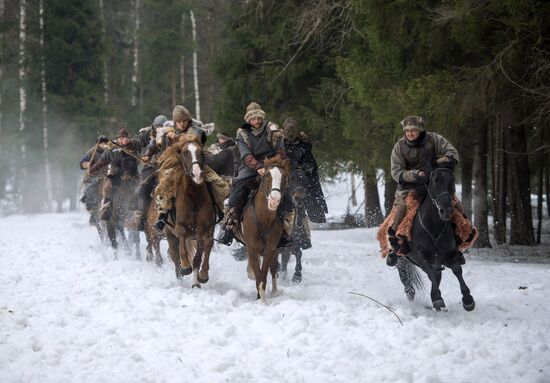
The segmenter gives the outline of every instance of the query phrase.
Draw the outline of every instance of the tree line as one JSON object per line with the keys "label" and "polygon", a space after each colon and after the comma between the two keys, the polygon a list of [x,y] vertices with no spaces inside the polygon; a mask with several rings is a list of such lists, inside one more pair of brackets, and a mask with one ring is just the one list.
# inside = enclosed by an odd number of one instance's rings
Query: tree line
{"label": "tree line", "polygon": [[[223,54],[217,57],[214,68],[220,80],[221,99],[217,103],[219,120],[236,125],[239,116],[233,113],[251,99],[258,100],[279,121],[291,114],[316,141],[316,154],[329,174],[343,167],[362,174],[365,186],[365,215],[368,226],[377,225],[383,220],[376,182],[376,169],[384,169],[386,211],[391,205],[396,184],[389,176],[390,155],[393,145],[402,134],[399,122],[405,115],[418,114],[426,117],[427,129],[445,135],[460,151],[461,165],[457,175],[462,186],[462,197],[466,210],[480,230],[479,247],[491,246],[489,235],[489,212],[493,219],[493,244],[533,245],[540,240],[544,192],[549,200],[550,136],[548,121],[550,106],[550,30],[546,20],[550,14],[550,4],[544,1],[456,0],[444,1],[359,0],[281,1],[259,0],[232,2],[226,27]],[[532,214],[531,196],[538,193],[536,217]]]}
{"label": "tree line", "polygon": [[[218,129],[233,133],[241,125],[244,108],[252,99],[260,103],[275,122],[293,115],[315,142],[316,157],[327,177],[344,170],[361,174],[365,187],[365,216],[367,226],[379,224],[392,201],[396,184],[389,176],[389,156],[394,143],[403,134],[398,122],[407,114],[423,114],[429,130],[443,134],[460,150],[461,162],[457,175],[465,208],[482,233],[477,244],[490,247],[489,222],[493,233],[492,242],[531,245],[541,240],[541,216],[550,214],[549,200],[550,178],[550,50],[548,18],[550,7],[545,1],[507,0],[391,1],[373,0],[238,0],[234,1],[150,0],[0,0],[0,199],[2,212],[51,210],[51,202],[72,196],[79,179],[75,164],[99,133],[112,134],[122,126],[135,132],[159,113],[169,114],[173,105],[182,103],[205,121],[215,121]],[[380,205],[376,176],[382,168],[384,176],[385,210]],[[538,195],[534,207],[531,200],[533,194]]]}

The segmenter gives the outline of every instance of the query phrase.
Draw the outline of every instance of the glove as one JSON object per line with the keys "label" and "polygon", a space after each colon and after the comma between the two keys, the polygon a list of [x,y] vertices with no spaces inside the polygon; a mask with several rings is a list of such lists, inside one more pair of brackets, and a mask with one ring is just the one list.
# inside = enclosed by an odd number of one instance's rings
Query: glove
{"label": "glove", "polygon": [[436,161],[439,166],[443,166],[451,164],[451,158],[447,156],[440,156]]}
{"label": "glove", "polygon": [[428,181],[429,176],[428,173],[423,170],[419,169],[421,170],[415,170],[414,175],[415,178],[418,184],[426,184]]}

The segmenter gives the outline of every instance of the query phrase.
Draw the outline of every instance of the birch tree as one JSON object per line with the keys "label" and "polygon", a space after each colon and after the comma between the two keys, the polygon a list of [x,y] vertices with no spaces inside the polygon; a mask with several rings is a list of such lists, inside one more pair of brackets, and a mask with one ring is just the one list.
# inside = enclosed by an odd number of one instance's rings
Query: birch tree
{"label": "birch tree", "polygon": [[27,8],[26,0],[20,0],[19,9],[19,48],[18,57],[19,91],[19,127],[21,142],[20,140],[21,168],[21,175],[24,182],[27,178],[26,139],[25,141],[26,128],[25,124],[26,124],[25,118],[27,105],[26,92],[26,27],[26,14]]}
{"label": "birch tree", "polygon": [[134,9],[134,15],[135,25],[133,33],[133,61],[132,84],[132,91],[131,106],[137,106],[138,92],[139,68],[139,42],[140,20],[140,0],[135,0]]}
{"label": "birch tree", "polygon": [[192,26],[193,52],[193,72],[194,84],[195,106],[195,115],[198,120],[201,120],[200,113],[200,100],[199,95],[198,72],[198,67],[197,44],[197,40],[196,23],[193,11],[191,9],[190,13],[190,17]]}
{"label": "birch tree", "polygon": [[[103,60],[103,90],[104,88],[103,96],[104,102],[107,107],[109,100],[109,89],[108,72],[108,68],[107,57],[108,56],[104,55]],[[99,0],[99,7],[101,23],[102,38],[105,45],[106,39],[106,23],[104,7],[104,0]]]}

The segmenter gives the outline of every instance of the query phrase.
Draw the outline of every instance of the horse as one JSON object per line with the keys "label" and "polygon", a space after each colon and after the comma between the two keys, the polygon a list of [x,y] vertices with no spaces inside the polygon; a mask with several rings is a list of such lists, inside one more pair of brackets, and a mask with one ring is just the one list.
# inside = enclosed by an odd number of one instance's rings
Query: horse
{"label": "horse", "polygon": [[294,224],[292,234],[294,241],[293,246],[282,248],[280,252],[281,254],[281,272],[283,280],[287,278],[287,266],[291,256],[294,255],[296,259],[295,271],[291,281],[294,283],[302,283],[302,249],[306,249],[311,247],[310,234],[304,198],[307,181],[304,172],[298,169],[292,169],[289,186],[291,190],[291,194],[294,202],[295,213]]}
{"label": "horse", "polygon": [[283,160],[277,159],[266,159],[264,163],[265,172],[261,178],[260,184],[244,208],[241,227],[243,240],[245,244],[248,258],[248,270],[249,278],[254,279],[256,283],[257,299],[266,300],[267,273],[271,271],[272,281],[272,293],[276,295],[277,287],[278,255],[277,246],[283,231],[283,221],[278,210],[284,191],[288,186],[288,177],[290,170],[290,163],[287,159]]}
{"label": "horse", "polygon": [[[140,242],[139,233],[133,223],[132,206],[134,204],[135,182],[133,179],[126,180],[121,178],[112,187],[116,189],[112,199],[112,211],[110,217],[106,220],[107,232],[112,248],[116,251],[118,248],[117,236],[121,239],[124,251],[131,254],[130,244],[134,245],[136,258],[141,260],[140,247]],[[125,227],[128,231],[128,239],[124,231]]]}
{"label": "horse", "polygon": [[[431,283],[431,290],[430,294],[433,306],[436,311],[446,310],[445,304],[440,291],[439,287],[442,276],[442,270],[446,267],[450,268],[459,282],[462,295],[463,308],[467,311],[472,311],[475,307],[475,302],[462,276],[461,255],[456,243],[454,231],[451,221],[453,207],[451,201],[455,191],[453,169],[446,167],[437,167],[430,172],[428,183],[420,187],[425,189],[424,198],[417,212],[412,225],[412,235],[411,250],[407,257],[408,260],[421,269],[428,275]],[[416,269],[408,265],[401,265],[397,268],[409,299],[414,299],[414,287],[419,285],[419,280]]]}
{"label": "horse", "polygon": [[99,212],[101,204],[101,192],[103,185],[104,179],[100,178],[102,179],[85,181],[85,185],[88,181],[93,183],[85,190],[85,195],[79,200],[84,203],[86,209],[90,215],[89,221],[90,225],[95,227],[98,233],[101,242],[107,245],[107,239],[106,226],[105,222],[99,219]]}
{"label": "horse", "polygon": [[168,252],[175,266],[176,278],[181,279],[184,275],[194,274],[192,288],[196,287],[201,288],[201,284],[207,283],[209,279],[209,257],[214,243],[213,239],[216,216],[212,200],[208,191],[203,172],[204,159],[199,138],[191,135],[181,136],[180,142],[169,147],[161,157],[161,161],[178,161],[180,166],[176,166],[177,172],[171,174],[179,179],[175,200],[175,208],[169,216],[164,231],[166,235],[169,247]]}

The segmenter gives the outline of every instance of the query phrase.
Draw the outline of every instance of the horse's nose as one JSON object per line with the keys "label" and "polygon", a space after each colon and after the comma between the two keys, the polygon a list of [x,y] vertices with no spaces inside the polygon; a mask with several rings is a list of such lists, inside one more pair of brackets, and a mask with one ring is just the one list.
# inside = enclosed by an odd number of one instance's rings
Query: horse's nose
{"label": "horse's nose", "polygon": [[445,221],[449,221],[451,219],[452,213],[452,208],[450,209],[446,209],[440,208],[439,211],[440,218]]}

